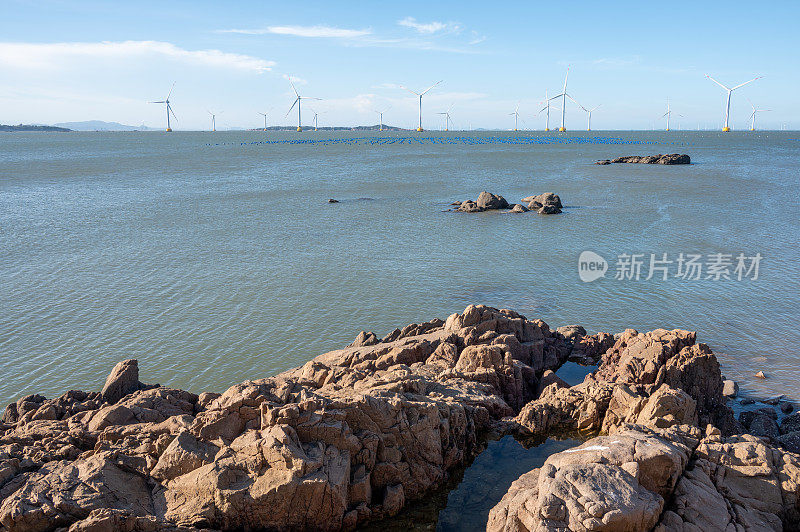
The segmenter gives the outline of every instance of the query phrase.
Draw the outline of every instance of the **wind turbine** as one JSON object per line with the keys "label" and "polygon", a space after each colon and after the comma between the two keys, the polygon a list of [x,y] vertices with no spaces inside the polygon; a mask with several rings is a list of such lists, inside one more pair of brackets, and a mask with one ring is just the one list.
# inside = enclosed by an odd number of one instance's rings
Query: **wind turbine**
{"label": "wind turbine", "polygon": [[[670,122],[671,116],[673,112],[670,107],[669,98],[667,101],[667,111],[659,118],[666,118],[666,131],[670,131]],[[679,114],[677,115],[682,118],[684,116]],[[679,130],[680,128],[680,122],[679,124]]]}
{"label": "wind turbine", "polygon": [[565,126],[565,120],[566,98],[569,97],[573,102],[577,103],[572,97],[568,95],[566,91],[567,85],[568,76],[570,67],[568,66],[566,74],[565,79],[564,85],[562,93],[550,98],[551,100],[553,99],[562,98],[562,112],[561,125],[559,131],[563,132],[566,131]]}
{"label": "wind turbine", "polygon": [[722,129],[723,132],[730,132],[729,119],[731,96],[732,92],[737,89],[754,81],[763,77],[764,76],[759,76],[748,81],[740,84],[731,88],[727,87],[716,80],[709,75],[705,76],[728,92],[727,93],[727,97],[725,116],[725,120],[724,125]]}
{"label": "wind turbine", "polygon": [[383,115],[385,111],[374,111],[379,117],[379,131],[383,131],[384,130],[383,125]]}
{"label": "wind turbine", "polygon": [[768,109],[757,109],[749,99],[748,100],[753,110],[753,111],[750,118],[751,118],[751,126],[750,131],[755,131],[755,124],[756,114],[759,112],[768,112],[772,110]]}
{"label": "wind turbine", "polygon": [[520,103],[518,102],[514,112],[509,114],[509,116],[514,116],[514,131],[518,131],[518,124],[519,114],[518,110],[519,110]]}
{"label": "wind turbine", "polygon": [[211,115],[212,123],[212,131],[214,132],[216,131],[215,124],[215,120],[216,114],[221,114],[221,112],[217,113],[213,113],[213,112],[207,110],[207,112]]}
{"label": "wind turbine", "polygon": [[314,131],[317,131],[318,127],[318,113],[312,109],[310,107],[309,110],[313,113],[314,117],[313,116],[314,127]]}
{"label": "wind turbine", "polygon": [[444,80],[441,80],[436,83],[420,93],[418,93],[412,90],[402,86],[401,87],[415,95],[419,97],[419,121],[417,131],[422,132],[423,131],[422,122],[422,97],[428,92],[442,82]]}
{"label": "wind turbine", "polygon": [[149,103],[165,104],[166,115],[167,121],[167,125],[166,132],[171,132],[172,130],[170,124],[170,112],[177,121],[177,118],[172,110],[170,103],[169,97],[171,96],[171,93],[175,85],[175,81],[169,91],[168,95],[165,100],[159,101],[154,101]]}
{"label": "wind turbine", "polygon": [[549,126],[550,110],[551,105],[550,104],[551,99],[548,97],[548,93],[546,90],[546,94],[545,101],[546,105],[538,112],[540,113],[546,110],[546,124],[545,131],[549,131],[550,130]]}
{"label": "wind turbine", "polygon": [[436,114],[443,115],[444,115],[445,119],[445,131],[449,131],[449,127],[448,127],[452,122],[449,113],[452,108],[454,104],[451,104],[451,105],[446,112],[440,112]]}
{"label": "wind turbine", "polygon": [[291,84],[292,88],[296,95],[296,98],[293,104],[287,112],[286,117],[291,112],[295,105],[297,105],[298,111],[298,124],[297,131],[302,133],[301,118],[301,100],[305,99],[316,100],[321,100],[320,98],[316,98],[310,97],[300,96],[298,92],[293,84],[289,78],[290,86]]}
{"label": "wind turbine", "polygon": [[599,108],[602,104],[600,104],[591,109],[588,109],[583,106],[579,104],[582,109],[586,112],[587,112],[588,116],[587,131],[591,131],[591,120],[592,112]]}
{"label": "wind turbine", "polygon": [[263,131],[267,131],[267,113],[263,113],[259,112],[258,114],[263,116],[264,118],[264,126]]}

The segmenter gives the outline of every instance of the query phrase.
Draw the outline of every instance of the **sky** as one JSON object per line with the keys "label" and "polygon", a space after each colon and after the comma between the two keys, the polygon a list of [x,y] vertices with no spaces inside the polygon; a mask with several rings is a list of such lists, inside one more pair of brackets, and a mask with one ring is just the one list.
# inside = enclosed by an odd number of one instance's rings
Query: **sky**
{"label": "sky", "polygon": [[[0,124],[39,123],[97,120],[164,128],[164,108],[148,101],[164,99],[174,82],[171,104],[178,119],[173,129],[210,129],[209,111],[217,112],[217,129],[254,128],[264,124],[259,112],[267,112],[269,125],[296,125],[296,112],[286,115],[294,99],[289,77],[301,95],[322,99],[303,102],[303,125],[310,124],[316,110],[320,126],[377,124],[376,110],[384,110],[384,123],[409,128],[417,126],[417,99],[404,86],[417,92],[443,80],[423,98],[424,128],[443,128],[443,112],[450,109],[454,129],[512,129],[514,109],[519,105],[520,129],[544,129],[543,99],[561,92],[568,65],[570,70],[567,92],[586,109],[601,105],[592,115],[592,129],[663,129],[663,116],[669,99],[673,129],[720,128],[724,117],[725,91],[704,77],[707,73],[729,87],[761,75],[765,77],[733,92],[731,127],[748,129],[751,104],[770,111],[758,114],[757,127],[800,129],[797,23],[800,18],[800,1],[773,1],[762,6],[747,2],[595,2],[446,2],[239,2],[0,0]],[[586,129],[587,115],[577,103],[567,99],[566,129]],[[552,110],[551,127],[559,125],[561,112]]]}

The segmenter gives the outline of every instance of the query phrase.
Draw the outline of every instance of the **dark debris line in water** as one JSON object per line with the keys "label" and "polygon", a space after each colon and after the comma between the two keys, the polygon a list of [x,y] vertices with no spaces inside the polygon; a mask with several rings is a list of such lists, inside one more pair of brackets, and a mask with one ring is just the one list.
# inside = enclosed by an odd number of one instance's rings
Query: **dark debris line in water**
{"label": "dark debris line in water", "polygon": [[[299,144],[314,145],[355,145],[428,144],[455,144],[478,145],[508,144],[513,145],[536,144],[598,144],[621,145],[636,145],[665,144],[665,142],[629,140],[616,137],[596,136],[590,137],[538,136],[434,136],[366,137],[331,139],[282,139],[239,142],[206,143],[206,146],[225,146],[240,145],[238,146]],[[666,144],[675,144],[673,141]]]}
{"label": "dark debris line in water", "polygon": [[395,517],[367,524],[359,530],[378,532],[388,532],[437,530],[442,532],[471,531],[485,531],[490,510],[502,499],[513,481],[523,474],[542,465],[549,456],[580,444],[579,440],[567,437],[560,439],[553,437],[542,440],[518,441],[511,434],[488,442],[485,448],[466,469],[451,472],[451,478],[443,487],[422,500],[411,502]]}

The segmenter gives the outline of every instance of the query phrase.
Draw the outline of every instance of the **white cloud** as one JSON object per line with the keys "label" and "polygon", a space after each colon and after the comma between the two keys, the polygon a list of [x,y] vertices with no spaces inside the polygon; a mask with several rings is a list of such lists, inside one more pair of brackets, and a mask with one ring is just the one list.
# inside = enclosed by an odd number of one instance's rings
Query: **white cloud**
{"label": "white cloud", "polygon": [[445,32],[450,33],[459,33],[462,29],[461,25],[457,23],[451,22],[443,23],[445,22],[434,21],[427,23],[420,23],[413,17],[407,17],[398,21],[398,25],[414,29],[416,31],[421,34],[432,34]]}
{"label": "white cloud", "polygon": [[366,29],[358,30],[332,27],[323,25],[307,26],[293,26],[270,26],[266,28],[258,29],[241,29],[219,30],[219,33],[234,33],[252,35],[256,35],[273,34],[315,38],[338,38],[349,39],[361,37],[372,34],[372,30]]}
{"label": "white cloud", "polygon": [[68,60],[81,59],[108,59],[117,60],[157,56],[172,60],[218,68],[230,68],[261,73],[271,70],[274,62],[247,55],[223,52],[215,49],[203,50],[186,50],[168,42],[150,41],[126,41],[116,42],[104,41],[102,42],[82,42],[44,43],[8,42],[0,43],[0,65],[22,69],[45,69],[66,68]]}

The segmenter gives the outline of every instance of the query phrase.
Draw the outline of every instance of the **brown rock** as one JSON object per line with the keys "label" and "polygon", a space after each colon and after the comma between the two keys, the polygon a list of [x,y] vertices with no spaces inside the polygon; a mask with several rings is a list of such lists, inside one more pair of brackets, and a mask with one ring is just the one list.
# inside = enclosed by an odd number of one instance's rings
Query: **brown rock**
{"label": "brown rock", "polygon": [[502,196],[493,194],[486,191],[482,191],[477,200],[477,206],[482,209],[486,210],[499,209],[503,209],[508,207],[508,202]]}
{"label": "brown rock", "polygon": [[134,392],[140,388],[139,378],[138,361],[134,359],[130,359],[119,362],[113,369],[107,378],[102,391],[102,396],[105,401],[111,404],[118,402],[124,396]]}

